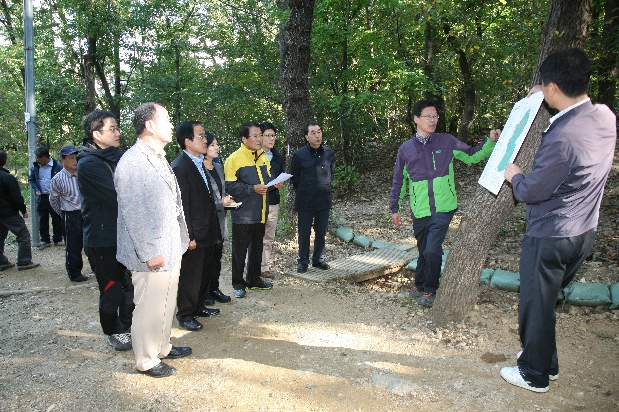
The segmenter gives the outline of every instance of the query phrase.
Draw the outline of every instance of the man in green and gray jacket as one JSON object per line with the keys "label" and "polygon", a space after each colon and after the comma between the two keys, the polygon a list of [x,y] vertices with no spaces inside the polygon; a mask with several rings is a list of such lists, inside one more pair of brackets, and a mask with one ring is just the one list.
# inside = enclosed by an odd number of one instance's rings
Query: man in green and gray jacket
{"label": "man in green and gray jacket", "polygon": [[409,193],[414,234],[416,239],[419,255],[415,278],[415,289],[410,293],[411,297],[420,297],[419,304],[432,307],[439,282],[442,259],[442,245],[452,218],[457,208],[457,198],[454,179],[453,162],[454,157],[468,164],[479,162],[490,155],[500,135],[500,130],[491,130],[489,139],[480,145],[472,147],[447,134],[435,132],[439,116],[433,103],[429,101],[420,101],[413,106],[412,115],[418,131],[399,148],[395,166],[390,201],[392,220],[397,227],[401,227],[402,221],[400,202],[406,194],[407,184]]}

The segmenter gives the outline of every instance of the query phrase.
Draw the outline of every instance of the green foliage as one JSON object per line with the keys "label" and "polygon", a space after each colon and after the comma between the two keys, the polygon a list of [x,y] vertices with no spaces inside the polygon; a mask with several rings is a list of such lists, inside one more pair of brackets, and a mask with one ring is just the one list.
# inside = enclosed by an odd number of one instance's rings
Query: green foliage
{"label": "green foliage", "polygon": [[341,196],[347,195],[355,191],[360,188],[361,184],[359,181],[359,174],[354,166],[343,166],[341,165],[336,167],[333,179],[333,185],[336,195]]}
{"label": "green foliage", "polygon": [[[39,3],[35,11],[35,70],[38,140],[49,145],[53,154],[64,144],[79,144],[82,138],[80,122],[86,110],[85,70],[89,52],[95,63],[95,100],[97,107],[119,112],[125,147],[135,140],[131,124],[133,110],[144,101],[157,101],[167,106],[174,123],[190,119],[201,120],[208,131],[217,134],[223,160],[239,146],[238,127],[247,120],[268,121],[283,127],[283,112],[279,84],[279,54],[278,33],[288,15],[272,2],[249,0],[226,2],[218,0],[141,1],[117,0],[51,0]],[[548,1],[504,0],[322,0],[316,2],[312,29],[311,62],[309,75],[312,110],[322,124],[326,143],[335,149],[346,168],[338,168],[336,187],[354,191],[357,178],[355,169],[363,166],[369,145],[397,145],[411,135],[410,105],[430,93],[445,99],[445,110],[440,117],[457,122],[462,113],[464,84],[459,59],[463,52],[471,69],[471,80],[476,92],[473,132],[503,125],[514,103],[526,93],[538,53],[540,32],[548,9]],[[0,147],[7,148],[18,169],[27,168],[27,146],[23,116],[24,96],[22,73],[23,59],[21,2],[10,2],[0,14],[0,69]],[[596,62],[602,50],[600,32],[605,13],[601,2],[596,0],[588,51]],[[426,33],[432,33],[432,54],[426,59]],[[179,152],[174,143],[167,148],[169,157]]]}

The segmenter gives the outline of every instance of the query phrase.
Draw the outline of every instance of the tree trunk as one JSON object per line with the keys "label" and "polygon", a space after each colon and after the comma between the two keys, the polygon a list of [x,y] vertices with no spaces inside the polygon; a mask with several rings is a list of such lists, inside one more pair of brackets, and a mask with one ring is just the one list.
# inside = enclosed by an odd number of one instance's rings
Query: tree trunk
{"label": "tree trunk", "polygon": [[83,61],[83,73],[85,88],[85,106],[84,104],[85,115],[96,109],[95,71],[96,47],[96,38],[88,36],[87,39],[87,51]]}
{"label": "tree trunk", "polygon": [[468,142],[469,134],[469,129],[473,122],[475,108],[476,92],[471,70],[470,65],[464,50],[457,50],[456,52],[459,56],[459,63],[463,79],[464,103],[461,122],[458,131],[458,139],[465,142]]}
{"label": "tree trunk", "polygon": [[[425,54],[424,59],[424,73],[431,84],[440,84],[439,80],[435,78],[433,67],[433,58],[436,53],[438,48],[435,41],[433,29],[429,20],[426,24],[424,35],[424,50]],[[436,130],[439,131],[446,131],[446,125],[445,106],[443,96],[432,91],[426,91],[424,94],[424,99],[434,103],[438,113],[440,114]],[[411,117],[411,124],[412,122],[412,115]]]}
{"label": "tree trunk", "polygon": [[[291,154],[305,144],[305,128],[308,122],[313,119],[313,115],[310,104],[309,83],[309,66],[311,58],[311,35],[315,0],[277,0],[277,6],[281,9],[289,12],[287,21],[281,26],[279,34],[280,60],[280,84],[284,113],[284,135]],[[287,184],[286,197],[283,203],[284,207],[280,209],[280,219],[285,221],[292,232],[296,234],[296,214],[294,210],[294,191],[291,184]],[[286,156],[285,170],[288,170],[292,156]]]}
{"label": "tree trunk", "polygon": [[291,152],[305,145],[304,129],[308,122],[314,118],[311,110],[308,77],[311,54],[310,55],[311,33],[315,0],[293,0],[285,1],[281,0],[277,3],[279,8],[290,11],[287,21],[280,29],[280,84],[282,95],[284,114],[284,132],[286,141],[290,146]]}
{"label": "tree trunk", "polygon": [[[446,263],[441,285],[434,306],[429,313],[436,326],[445,326],[450,322],[460,322],[469,312],[477,301],[479,277],[491,245],[512,211],[515,205],[511,186],[505,183],[496,198],[484,188],[480,186],[470,204],[462,211],[463,215],[462,221]],[[560,49],[582,46],[587,36],[591,13],[591,0],[551,0],[547,19],[543,29],[540,52],[531,85],[539,84],[539,66],[549,54]],[[542,105],[515,160],[525,173],[531,170],[534,155],[541,141],[541,133],[548,126],[549,113]]]}
{"label": "tree trunk", "polygon": [[598,102],[605,104],[615,113],[615,97],[619,63],[618,56],[619,47],[615,45],[617,36],[619,32],[619,0],[606,0],[605,5],[605,15],[601,41],[600,60],[599,58]]}

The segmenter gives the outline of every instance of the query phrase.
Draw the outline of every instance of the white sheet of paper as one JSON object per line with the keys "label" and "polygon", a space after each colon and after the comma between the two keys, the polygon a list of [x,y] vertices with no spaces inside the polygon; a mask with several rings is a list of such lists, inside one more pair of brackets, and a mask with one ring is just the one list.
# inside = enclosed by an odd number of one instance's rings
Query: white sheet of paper
{"label": "white sheet of paper", "polygon": [[543,99],[543,94],[541,91],[519,101],[515,104],[503,129],[500,137],[479,179],[478,183],[494,194],[497,195],[503,185],[505,168],[508,164],[513,162],[535,118]]}
{"label": "white sheet of paper", "polygon": [[282,172],[278,177],[267,184],[266,186],[269,187],[279,183],[284,182],[289,179],[293,176],[292,174],[284,173]]}

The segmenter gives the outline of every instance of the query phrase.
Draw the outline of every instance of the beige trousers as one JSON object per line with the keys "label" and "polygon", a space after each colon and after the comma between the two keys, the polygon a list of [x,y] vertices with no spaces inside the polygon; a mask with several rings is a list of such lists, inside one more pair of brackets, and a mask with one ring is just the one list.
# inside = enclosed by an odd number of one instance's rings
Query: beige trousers
{"label": "beige trousers", "polygon": [[166,357],[172,348],[170,341],[171,327],[175,312],[180,270],[180,259],[170,271],[154,272],[132,272],[132,282],[134,286],[134,295],[135,309],[133,313],[132,328],[132,344],[138,370],[143,371],[149,370],[160,363],[160,359]]}
{"label": "beige trousers", "polygon": [[277,205],[269,205],[269,212],[266,223],[265,228],[265,233],[263,239],[263,249],[261,267],[261,273],[265,272],[270,271],[269,264],[270,257],[272,248],[272,243],[274,239],[278,221],[279,204]]}

